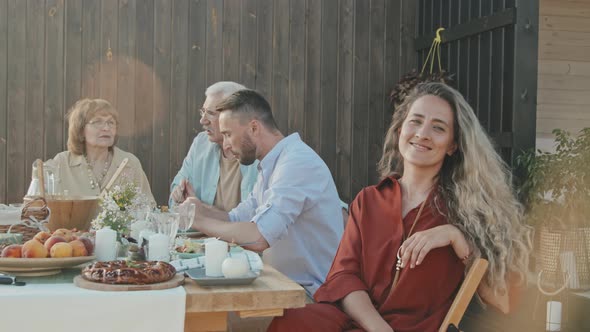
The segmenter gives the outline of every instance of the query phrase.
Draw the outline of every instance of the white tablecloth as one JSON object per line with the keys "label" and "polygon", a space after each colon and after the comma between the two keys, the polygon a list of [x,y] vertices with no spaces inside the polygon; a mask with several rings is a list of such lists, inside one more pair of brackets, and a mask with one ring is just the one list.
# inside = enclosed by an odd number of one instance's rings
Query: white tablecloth
{"label": "white tablecloth", "polygon": [[72,284],[33,284],[29,283],[25,286],[8,286],[0,285],[0,331],[13,332],[21,331],[98,332],[134,332],[180,332],[184,330],[184,323],[186,294],[183,287],[163,290],[119,292],[109,292],[88,290],[79,288]]}

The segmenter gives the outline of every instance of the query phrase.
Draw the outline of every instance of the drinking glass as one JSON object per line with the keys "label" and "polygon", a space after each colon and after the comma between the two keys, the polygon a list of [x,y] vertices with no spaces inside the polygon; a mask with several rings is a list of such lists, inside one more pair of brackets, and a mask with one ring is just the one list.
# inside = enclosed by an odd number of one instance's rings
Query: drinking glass
{"label": "drinking glass", "polygon": [[180,218],[179,221],[179,228],[182,232],[183,237],[187,239],[187,231],[191,228],[193,220],[195,216],[196,210],[196,206],[193,202],[189,205],[179,209]]}
{"label": "drinking glass", "polygon": [[179,225],[179,221],[180,217],[179,213],[173,212],[150,212],[148,218],[151,224],[155,226],[157,233],[164,234],[169,237],[169,249],[172,251],[174,248],[176,235],[178,231]]}

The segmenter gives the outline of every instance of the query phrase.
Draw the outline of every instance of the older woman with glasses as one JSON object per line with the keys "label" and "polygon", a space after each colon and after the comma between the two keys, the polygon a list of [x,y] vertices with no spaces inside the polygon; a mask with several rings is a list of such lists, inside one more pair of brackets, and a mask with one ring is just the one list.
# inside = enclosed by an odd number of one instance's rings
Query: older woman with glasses
{"label": "older woman with glasses", "polygon": [[53,167],[59,179],[60,190],[66,192],[72,196],[95,196],[100,194],[121,164],[127,159],[126,163],[114,183],[119,185],[130,182],[134,183],[145,196],[151,204],[155,206],[155,201],[150,189],[149,183],[139,160],[132,154],[124,151],[114,146],[117,140],[118,112],[108,101],[101,99],[83,99],[76,102],[67,114],[69,126],[67,146],[68,150],[60,153],[45,163]]}

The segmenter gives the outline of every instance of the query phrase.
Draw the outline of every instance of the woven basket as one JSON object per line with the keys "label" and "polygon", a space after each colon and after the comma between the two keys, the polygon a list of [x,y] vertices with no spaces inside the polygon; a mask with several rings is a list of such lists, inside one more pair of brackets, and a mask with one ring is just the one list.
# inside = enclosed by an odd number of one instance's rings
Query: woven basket
{"label": "woven basket", "polygon": [[[27,221],[31,216],[35,218],[39,221],[47,219],[50,213],[45,199],[40,197],[34,197],[32,198],[25,198],[25,202],[21,214],[21,221]],[[8,233],[9,229],[11,233],[19,233],[23,235],[23,243],[33,238],[40,230],[39,228],[32,225],[19,224],[17,225],[0,225],[0,233]]]}
{"label": "woven basket", "polygon": [[547,227],[542,227],[538,233],[537,266],[537,272],[543,272],[543,283],[548,284],[556,288],[565,283],[565,276],[561,264],[561,252],[570,251],[574,253],[577,276],[580,290],[590,289],[590,228],[578,228],[571,230],[561,230],[551,229]]}

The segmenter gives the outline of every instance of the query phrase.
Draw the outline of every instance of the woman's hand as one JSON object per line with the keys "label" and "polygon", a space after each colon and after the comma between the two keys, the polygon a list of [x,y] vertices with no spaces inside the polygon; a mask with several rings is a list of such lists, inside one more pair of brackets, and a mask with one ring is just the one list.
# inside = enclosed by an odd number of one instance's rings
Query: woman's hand
{"label": "woman's hand", "polygon": [[469,244],[460,230],[452,225],[448,224],[439,226],[426,230],[414,233],[402,245],[400,252],[402,259],[402,267],[410,266],[411,269],[420,264],[432,249],[443,247],[451,244],[457,256],[463,259],[470,254]]}

